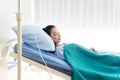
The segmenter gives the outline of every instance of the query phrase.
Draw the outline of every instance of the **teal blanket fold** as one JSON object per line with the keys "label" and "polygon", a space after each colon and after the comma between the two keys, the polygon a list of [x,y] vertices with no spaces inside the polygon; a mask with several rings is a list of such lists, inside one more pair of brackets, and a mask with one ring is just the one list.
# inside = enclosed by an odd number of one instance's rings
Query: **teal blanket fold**
{"label": "teal blanket fold", "polygon": [[106,52],[97,52],[97,53],[89,49],[77,44],[66,44],[64,47],[64,55],[66,60],[71,67],[73,71],[73,74],[71,80],[120,80],[120,53]]}

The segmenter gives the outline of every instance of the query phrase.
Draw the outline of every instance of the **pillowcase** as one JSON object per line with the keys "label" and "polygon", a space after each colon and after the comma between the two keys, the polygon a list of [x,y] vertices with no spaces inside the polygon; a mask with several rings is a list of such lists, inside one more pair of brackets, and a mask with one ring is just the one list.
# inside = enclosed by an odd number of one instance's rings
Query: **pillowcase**
{"label": "pillowcase", "polygon": [[[27,44],[33,47],[40,48],[41,50],[50,51],[54,51],[55,50],[55,46],[53,41],[51,37],[39,27],[32,25],[22,25],[22,41]],[[12,27],[12,28],[17,35],[17,26],[16,26]]]}

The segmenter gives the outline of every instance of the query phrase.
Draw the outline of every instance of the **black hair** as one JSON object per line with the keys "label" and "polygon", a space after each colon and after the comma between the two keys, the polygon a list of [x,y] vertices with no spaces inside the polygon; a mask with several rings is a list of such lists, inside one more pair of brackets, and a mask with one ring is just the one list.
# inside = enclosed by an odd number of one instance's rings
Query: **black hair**
{"label": "black hair", "polygon": [[[44,31],[50,36],[52,28],[55,28],[57,26],[53,25],[49,25],[44,28],[42,28],[43,30]],[[56,47],[56,43],[54,41],[54,43]]]}
{"label": "black hair", "polygon": [[50,36],[51,33],[50,33],[52,29],[52,28],[56,27],[53,25],[49,25],[44,28],[42,29]]}

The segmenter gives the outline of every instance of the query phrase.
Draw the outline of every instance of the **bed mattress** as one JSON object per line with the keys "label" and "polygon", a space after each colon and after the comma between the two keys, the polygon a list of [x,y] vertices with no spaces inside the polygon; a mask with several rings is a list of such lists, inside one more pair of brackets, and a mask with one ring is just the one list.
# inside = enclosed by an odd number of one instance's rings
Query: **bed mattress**
{"label": "bed mattress", "polygon": [[[72,75],[72,71],[69,65],[66,61],[66,60],[63,59],[56,55],[55,54],[54,52],[50,52],[41,50],[37,48],[31,46],[27,44],[24,44],[23,42],[22,47],[22,56],[23,56],[32,60],[41,64],[45,65],[41,57],[42,56],[46,63],[48,67],[52,68],[56,70],[66,74],[70,76]],[[14,47],[14,52],[17,53],[17,43]]]}

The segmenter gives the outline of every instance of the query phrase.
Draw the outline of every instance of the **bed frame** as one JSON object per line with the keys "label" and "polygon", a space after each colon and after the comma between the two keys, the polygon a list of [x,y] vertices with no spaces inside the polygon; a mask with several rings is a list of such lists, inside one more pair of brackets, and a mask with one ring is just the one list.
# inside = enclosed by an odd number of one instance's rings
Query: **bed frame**
{"label": "bed frame", "polygon": [[[42,64],[39,63],[27,58],[22,56],[22,60],[25,62],[35,66],[41,69],[46,70],[46,66]],[[51,73],[56,75],[66,80],[71,80],[71,77],[68,75],[58,71],[54,69],[49,67],[49,69]],[[13,52],[10,52],[10,56],[15,57],[13,58],[17,59],[17,54]]]}
{"label": "bed frame", "polygon": [[[8,49],[13,49],[13,46],[12,46],[12,48],[11,48],[11,44],[13,41],[16,41],[16,39],[14,39],[7,42],[6,43],[4,43],[6,45],[4,46],[3,51],[4,53],[2,53],[4,56],[7,56],[7,55],[12,57],[17,60],[18,58],[17,54],[13,52],[13,50],[8,50]],[[42,64],[40,64],[41,63],[36,62],[23,56],[22,56],[22,61],[26,62],[27,63],[31,64],[31,65],[35,66],[41,69],[46,70],[46,66]],[[64,80],[71,80],[71,76],[67,75],[67,74],[61,72],[49,67],[49,69],[51,73],[56,75],[64,79]],[[13,45],[13,44],[12,45]]]}

